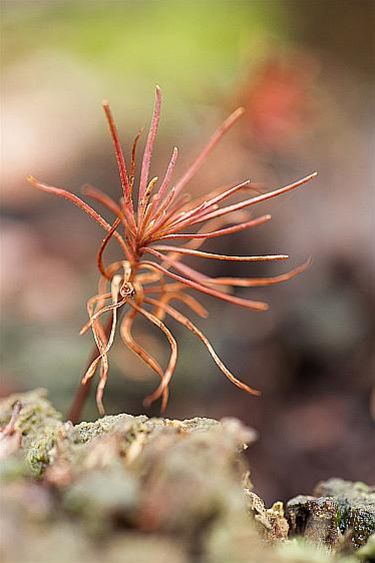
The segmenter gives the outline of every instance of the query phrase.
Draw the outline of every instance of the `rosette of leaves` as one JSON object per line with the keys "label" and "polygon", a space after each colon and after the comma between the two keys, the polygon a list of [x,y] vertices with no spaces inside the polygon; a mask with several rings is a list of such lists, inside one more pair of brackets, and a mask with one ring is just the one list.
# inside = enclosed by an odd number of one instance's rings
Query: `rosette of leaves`
{"label": "rosette of leaves", "polygon": [[[179,179],[174,180],[174,171],[178,156],[178,149],[174,148],[163,180],[148,177],[161,112],[161,90],[156,86],[155,106],[141,164],[138,187],[135,185],[137,144],[141,133],[137,135],[132,147],[130,167],[125,161],[117,129],[108,102],[104,100],[103,107],[115,149],[122,192],[118,202],[94,187],[85,187],[83,194],[102,205],[114,215],[113,223],[109,223],[92,207],[76,195],[64,189],[51,186],[29,177],[29,182],[36,188],[71,201],[92,218],[106,233],[97,253],[97,263],[100,274],[98,292],[87,301],[88,319],[80,334],[91,329],[95,342],[95,352],[82,379],[82,387],[86,389],[99,368],[96,400],[100,413],[104,414],[103,395],[109,372],[108,355],[118,327],[124,344],[146,363],[160,379],[158,386],[144,401],[145,407],[161,398],[161,411],[165,411],[168,400],[168,387],[174,372],[178,356],[178,347],[175,337],[167,325],[166,317],[171,317],[198,337],[207,349],[216,364],[232,383],[248,393],[257,396],[259,392],[240,380],[229,370],[218,356],[208,339],[192,320],[178,310],[175,304],[182,303],[198,316],[207,317],[208,313],[196,296],[203,294],[253,311],[264,311],[268,309],[267,303],[237,296],[233,293],[236,287],[256,287],[272,285],[289,280],[305,270],[309,261],[292,270],[273,277],[261,278],[237,277],[210,277],[184,263],[182,259],[192,256],[202,259],[238,262],[252,262],[285,260],[289,257],[284,254],[250,256],[224,255],[199,249],[208,240],[254,228],[271,220],[271,215],[250,216],[249,209],[257,204],[274,198],[302,186],[315,177],[316,172],[281,188],[265,193],[248,180],[194,197],[186,192],[186,187],[226,132],[236,123],[243,113],[242,107],[233,112],[215,132],[198,156]],[[164,369],[153,355],[135,339],[132,330],[134,322],[140,315],[163,332],[170,347],[169,359]],[[115,240],[123,252],[123,260],[104,265],[104,254],[111,239]],[[71,418],[76,418],[85,394],[81,388],[81,397]],[[124,313],[120,320],[121,309]]]}

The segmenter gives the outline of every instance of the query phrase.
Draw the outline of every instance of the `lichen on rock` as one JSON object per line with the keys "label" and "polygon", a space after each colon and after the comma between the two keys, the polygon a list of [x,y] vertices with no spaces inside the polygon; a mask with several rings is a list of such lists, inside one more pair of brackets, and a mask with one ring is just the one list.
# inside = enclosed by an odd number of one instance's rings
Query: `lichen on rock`
{"label": "lichen on rock", "polygon": [[286,512],[292,535],[302,535],[314,542],[324,544],[336,549],[346,551],[357,549],[365,544],[370,536],[375,532],[375,489],[363,483],[357,483],[336,479],[331,479],[317,485],[312,496],[298,496],[288,502]]}
{"label": "lichen on rock", "polygon": [[57,438],[58,432],[63,427],[62,416],[51,404],[47,399],[47,392],[41,388],[27,393],[11,395],[0,402],[0,426],[5,426],[10,420],[12,416],[14,406],[18,401],[20,405],[20,411],[14,423],[14,432],[20,436],[20,446],[26,453],[26,462],[35,476],[40,476],[50,462],[49,454]]}
{"label": "lichen on rock", "polygon": [[283,503],[279,501],[274,503],[271,508],[267,509],[262,499],[249,489],[245,489],[245,493],[248,505],[248,509],[258,526],[265,540],[272,543],[279,542],[285,540],[288,536],[289,525],[284,515],[284,510]]}
{"label": "lichen on rock", "polygon": [[[5,446],[0,468],[1,521],[0,556],[4,563],[64,563],[68,560],[84,563],[158,563],[280,563],[350,563],[371,561],[373,546],[370,542],[357,552],[358,559],[342,557],[346,539],[353,549],[362,542],[369,529],[373,507],[373,490],[362,484],[350,484],[337,480],[320,484],[314,493],[328,496],[299,497],[288,503],[286,512],[292,533],[301,532],[305,537],[303,541],[287,539],[288,528],[281,503],[275,503],[269,510],[252,490],[248,466],[241,452],[255,439],[256,433],[235,419],[214,420],[202,418],[181,421],[123,414],[103,417],[95,422],[74,425],[63,421],[61,416],[50,404],[43,390],[28,393],[14,396],[0,402],[0,424]],[[315,524],[315,537],[307,523],[308,519]]]}

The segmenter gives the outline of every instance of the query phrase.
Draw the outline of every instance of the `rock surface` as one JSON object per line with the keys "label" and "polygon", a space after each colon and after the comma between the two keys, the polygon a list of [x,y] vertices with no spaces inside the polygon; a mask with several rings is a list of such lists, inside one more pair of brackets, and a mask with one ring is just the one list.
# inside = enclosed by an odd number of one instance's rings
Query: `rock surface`
{"label": "rock surface", "polygon": [[[64,563],[68,561],[84,563],[295,563],[371,561],[371,543],[358,551],[358,559],[345,559],[324,547],[317,550],[312,544],[286,540],[288,528],[281,503],[276,503],[268,510],[261,499],[252,492],[248,469],[241,451],[255,439],[255,432],[234,419],[218,421],[200,418],[183,421],[125,415],[107,416],[92,423],[82,423],[76,426],[62,420],[61,415],[51,406],[44,391],[38,391],[10,397],[0,402],[0,492],[1,496],[0,527],[0,559],[5,563]],[[358,531],[358,526],[367,525],[363,517],[367,509],[365,494],[373,494],[362,487],[355,504],[351,504],[351,513],[344,510],[349,493],[340,488],[342,499],[333,505],[342,507],[338,524],[343,534],[351,525]],[[298,531],[300,521],[291,504],[288,514],[294,532]],[[335,482],[321,494],[338,495]],[[355,548],[364,537],[358,533],[352,543]]]}
{"label": "rock surface", "polygon": [[365,545],[371,535],[375,533],[375,488],[370,487],[363,483],[344,481],[340,479],[331,479],[317,485],[312,496],[298,496],[288,502],[286,508],[286,515],[289,523],[291,535],[301,535],[314,542],[327,545],[332,548],[340,549],[349,551],[351,547],[355,549]]}

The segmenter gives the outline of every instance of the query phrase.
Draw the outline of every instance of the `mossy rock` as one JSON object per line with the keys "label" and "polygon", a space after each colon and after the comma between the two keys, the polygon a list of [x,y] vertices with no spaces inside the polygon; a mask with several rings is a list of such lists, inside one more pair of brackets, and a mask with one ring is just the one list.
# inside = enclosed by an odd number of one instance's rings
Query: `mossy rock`
{"label": "mossy rock", "polygon": [[292,499],[287,503],[286,512],[292,535],[302,535],[315,542],[346,550],[357,549],[366,544],[367,540],[375,531],[375,489],[363,483],[346,481],[339,479],[331,479],[317,485],[312,496],[299,496]]}
{"label": "mossy rock", "polygon": [[[12,396],[0,402],[0,422],[5,445],[0,470],[1,519],[0,558],[6,563],[63,563],[67,560],[85,563],[165,562],[172,563],[316,563],[353,563],[353,558],[342,558],[339,552],[340,542],[325,543],[318,548],[310,543],[286,540],[287,528],[282,505],[278,503],[268,510],[261,499],[252,493],[248,467],[241,452],[256,434],[235,418],[218,421],[202,418],[180,421],[123,414],[103,417],[95,422],[74,425],[62,421],[62,416],[49,404],[45,391],[38,391]],[[327,482],[322,497],[302,497],[305,511],[313,501],[329,530],[339,538],[353,525],[369,523],[362,518],[372,501],[372,490],[361,484],[354,485],[355,495],[349,501],[348,484],[338,490],[337,482]],[[362,563],[371,561],[371,543],[357,552]],[[294,509],[292,500],[287,511],[291,517]],[[336,553],[327,547],[337,547]]]}
{"label": "mossy rock", "polygon": [[47,399],[47,392],[43,389],[38,389],[27,393],[19,394],[14,394],[0,401],[0,426],[4,427],[11,419],[14,407],[18,403],[20,411],[14,422],[14,433],[20,437],[20,447],[26,452],[26,462],[35,476],[40,476],[49,464],[50,460],[49,454],[55,444],[59,432],[63,427],[62,416],[51,404]]}

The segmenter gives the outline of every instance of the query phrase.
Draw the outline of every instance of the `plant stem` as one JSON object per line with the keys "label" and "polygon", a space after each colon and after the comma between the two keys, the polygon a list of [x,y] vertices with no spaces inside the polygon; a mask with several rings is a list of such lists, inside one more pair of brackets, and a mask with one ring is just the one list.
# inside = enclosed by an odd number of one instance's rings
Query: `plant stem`
{"label": "plant stem", "polygon": [[[89,393],[94,375],[84,384],[80,383],[76,393],[75,397],[68,414],[68,418],[73,424],[77,424],[80,420],[82,411],[89,394]],[[108,339],[111,330],[113,313],[111,311],[104,327],[105,334]],[[94,361],[98,354],[98,349],[96,345],[93,348],[88,361],[88,367]]]}

